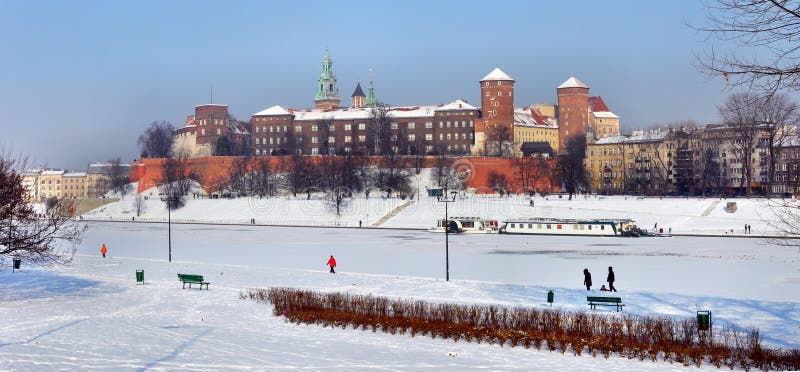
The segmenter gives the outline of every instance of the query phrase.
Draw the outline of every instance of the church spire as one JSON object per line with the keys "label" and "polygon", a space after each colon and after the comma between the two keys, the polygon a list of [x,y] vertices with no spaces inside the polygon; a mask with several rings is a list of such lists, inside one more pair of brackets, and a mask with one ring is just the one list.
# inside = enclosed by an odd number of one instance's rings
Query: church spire
{"label": "church spire", "polygon": [[323,60],[322,72],[318,79],[318,89],[315,98],[315,108],[320,109],[331,109],[339,107],[340,102],[336,78],[332,68],[332,61],[327,50]]}
{"label": "church spire", "polygon": [[377,107],[377,103],[378,103],[377,99],[374,93],[373,80],[373,75],[372,77],[373,70],[374,69],[370,68],[370,74],[369,83],[368,94],[366,100],[366,106],[372,108]]}

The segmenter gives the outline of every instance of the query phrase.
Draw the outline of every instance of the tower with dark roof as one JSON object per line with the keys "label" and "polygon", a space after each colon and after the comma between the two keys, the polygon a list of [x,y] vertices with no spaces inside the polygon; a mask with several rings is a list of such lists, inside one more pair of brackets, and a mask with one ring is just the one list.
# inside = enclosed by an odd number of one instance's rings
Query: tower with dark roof
{"label": "tower with dark roof", "polygon": [[351,97],[351,108],[362,108],[366,107],[366,96],[363,91],[361,87],[359,82],[356,87]]}

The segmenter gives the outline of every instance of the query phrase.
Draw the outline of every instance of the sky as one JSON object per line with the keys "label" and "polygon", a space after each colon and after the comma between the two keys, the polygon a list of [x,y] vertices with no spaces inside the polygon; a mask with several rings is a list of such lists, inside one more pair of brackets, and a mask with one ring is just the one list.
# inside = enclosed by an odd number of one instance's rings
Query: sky
{"label": "sky", "polygon": [[497,66],[515,79],[515,106],[556,102],[556,87],[573,75],[591,87],[590,95],[600,95],[621,120],[623,131],[687,119],[705,123],[718,121],[717,106],[729,92],[721,79],[710,79],[696,70],[696,57],[711,49],[712,43],[686,25],[702,23],[705,11],[700,1],[533,2],[523,1],[287,1],[275,2],[253,1],[148,1],[126,2],[94,1],[0,1],[0,146],[30,157],[43,166],[80,170],[90,163],[119,157],[126,162],[138,157],[137,138],[152,121],[166,120],[179,128],[198,104],[212,103],[227,104],[231,113],[240,120],[275,104],[290,108],[311,108],[325,50],[330,51],[343,103],[347,105],[357,81],[366,89],[370,66],[374,69],[374,86],[379,100],[391,105],[435,105],[461,98],[479,106],[479,80]]}

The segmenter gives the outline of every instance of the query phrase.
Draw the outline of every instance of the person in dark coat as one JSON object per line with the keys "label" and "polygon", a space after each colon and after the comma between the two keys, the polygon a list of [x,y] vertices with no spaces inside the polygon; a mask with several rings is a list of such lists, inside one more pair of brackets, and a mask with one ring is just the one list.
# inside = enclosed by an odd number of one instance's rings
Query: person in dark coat
{"label": "person in dark coat", "polygon": [[609,272],[607,277],[607,281],[609,284],[609,291],[613,291],[615,292],[617,291],[613,284],[615,280],[615,275],[611,266],[609,266],[608,270]]}
{"label": "person in dark coat", "polygon": [[592,281],[591,276],[591,275],[588,269],[585,268],[583,271],[584,277],[584,285],[586,286],[587,290],[591,290]]}

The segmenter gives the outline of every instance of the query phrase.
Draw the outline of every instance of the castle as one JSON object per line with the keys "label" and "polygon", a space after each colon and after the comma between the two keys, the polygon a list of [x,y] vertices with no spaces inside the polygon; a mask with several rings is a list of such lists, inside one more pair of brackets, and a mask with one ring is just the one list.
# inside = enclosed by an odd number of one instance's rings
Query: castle
{"label": "castle", "polygon": [[275,105],[251,115],[249,122],[239,122],[231,119],[226,105],[210,104],[196,106],[194,114],[187,117],[185,125],[174,132],[173,152],[195,157],[232,154],[229,149],[239,149],[233,153],[260,156],[291,155],[339,155],[346,154],[381,155],[389,151],[402,155],[444,155],[521,156],[558,153],[569,136],[584,135],[600,138],[619,134],[619,118],[607,106],[601,97],[589,97],[589,86],[572,76],[557,88],[557,105],[530,105],[517,108],[514,103],[515,80],[497,67],[479,81],[481,92],[481,106],[477,107],[460,98],[446,104],[419,106],[389,106],[381,104],[375,94],[372,78],[365,95],[360,84],[356,84],[349,107],[342,106],[331,56],[326,52],[318,80],[313,109],[296,109]]}

